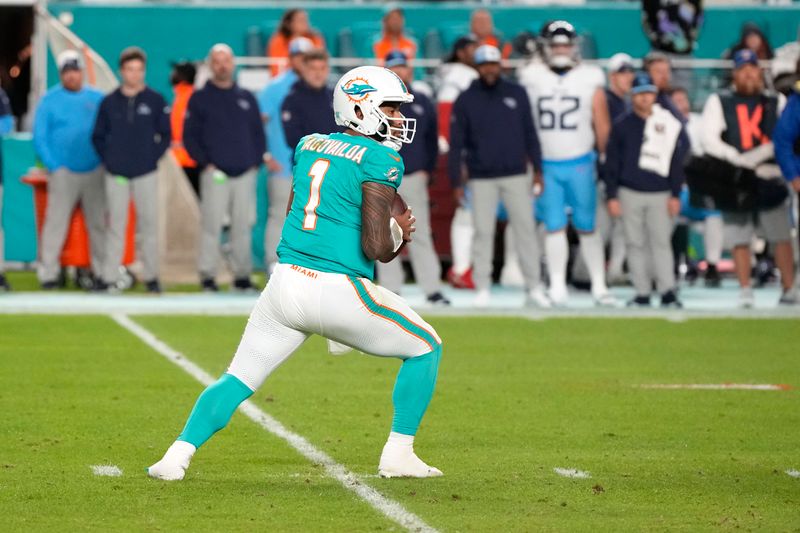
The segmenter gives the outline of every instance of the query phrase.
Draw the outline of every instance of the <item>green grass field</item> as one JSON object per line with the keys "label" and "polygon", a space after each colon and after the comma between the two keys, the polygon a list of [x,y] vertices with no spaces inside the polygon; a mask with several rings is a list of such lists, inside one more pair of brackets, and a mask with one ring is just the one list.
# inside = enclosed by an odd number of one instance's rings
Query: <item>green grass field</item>
{"label": "green grass field", "polygon": [[[792,531],[800,529],[800,481],[784,473],[800,467],[800,371],[796,320],[693,320],[677,324],[661,320],[567,319],[536,321],[507,318],[430,318],[446,343],[437,392],[418,435],[416,449],[423,459],[445,471],[444,478],[424,480],[385,480],[373,477],[391,417],[390,391],[399,362],[354,354],[338,357],[328,355],[321,339],[313,338],[252,397],[263,409],[436,529],[447,531],[730,530]],[[157,460],[179,431],[202,385],[107,317],[0,316],[0,408],[3,414],[0,444],[0,528],[4,531],[148,530],[239,531],[360,531],[401,529],[292,449],[241,414],[197,454],[184,482],[168,484],[146,478],[145,467]],[[244,317],[151,317],[136,317],[135,321],[216,376],[224,370],[243,330]],[[728,391],[648,390],[636,386],[651,383],[724,383],[790,383],[789,391]],[[122,477],[97,477],[89,466],[110,463],[122,469]],[[591,472],[591,479],[569,479],[553,473],[556,466]]]}

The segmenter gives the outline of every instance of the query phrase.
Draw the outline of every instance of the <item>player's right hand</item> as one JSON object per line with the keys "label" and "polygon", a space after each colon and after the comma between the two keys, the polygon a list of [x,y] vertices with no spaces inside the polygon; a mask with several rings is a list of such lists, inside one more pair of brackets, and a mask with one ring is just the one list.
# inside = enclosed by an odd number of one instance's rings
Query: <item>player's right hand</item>
{"label": "player's right hand", "polygon": [[464,189],[462,185],[461,187],[457,187],[453,188],[453,191],[454,199],[457,205],[462,206],[464,205]]}
{"label": "player's right hand", "polygon": [[619,218],[622,214],[621,205],[618,199],[610,199],[607,203],[608,211],[610,216],[614,218]]}
{"label": "player's right hand", "polygon": [[411,235],[416,229],[414,225],[416,219],[413,215],[410,206],[402,215],[393,216],[403,231],[403,240],[406,242],[411,242]]}

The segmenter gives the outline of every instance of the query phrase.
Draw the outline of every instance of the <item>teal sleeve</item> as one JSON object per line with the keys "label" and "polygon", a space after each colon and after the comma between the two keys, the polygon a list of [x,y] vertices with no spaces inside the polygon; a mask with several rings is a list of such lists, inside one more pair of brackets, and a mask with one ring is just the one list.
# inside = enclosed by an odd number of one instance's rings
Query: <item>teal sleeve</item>
{"label": "teal sleeve", "polygon": [[397,189],[400,185],[404,171],[404,167],[402,157],[395,151],[387,147],[382,147],[378,150],[370,150],[363,164],[363,181],[383,184],[391,187]]}

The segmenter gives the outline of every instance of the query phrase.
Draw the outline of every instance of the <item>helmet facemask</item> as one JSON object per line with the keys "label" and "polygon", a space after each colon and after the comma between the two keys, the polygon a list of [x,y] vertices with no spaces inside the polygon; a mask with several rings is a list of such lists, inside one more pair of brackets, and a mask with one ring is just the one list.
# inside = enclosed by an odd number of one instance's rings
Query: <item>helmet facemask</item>
{"label": "helmet facemask", "polygon": [[[390,117],[383,112],[379,106],[369,109],[362,123],[375,124],[374,131],[371,127],[369,132],[362,129],[356,130],[369,135],[376,135],[381,138],[383,143],[388,145],[398,151],[403,144],[410,144],[413,140],[416,130],[416,119],[406,117],[401,114],[395,117]],[[401,102],[389,101],[391,102],[384,102],[382,105],[394,103],[400,104]],[[359,108],[363,114],[364,112],[363,108]]]}

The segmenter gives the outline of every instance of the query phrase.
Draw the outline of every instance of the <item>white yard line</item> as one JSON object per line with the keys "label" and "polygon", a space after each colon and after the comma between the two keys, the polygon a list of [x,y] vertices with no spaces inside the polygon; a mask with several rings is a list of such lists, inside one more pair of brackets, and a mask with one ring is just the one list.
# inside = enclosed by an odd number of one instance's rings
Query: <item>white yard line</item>
{"label": "white yard line", "polygon": [[561,468],[557,467],[553,469],[555,473],[563,477],[581,479],[586,479],[591,478],[591,474],[587,471],[583,471],[571,468]]}
{"label": "white yard line", "polygon": [[[274,435],[284,440],[299,453],[313,463],[322,465],[329,476],[335,479],[345,488],[352,491],[368,504],[394,522],[411,531],[435,532],[436,530],[420,518],[403,507],[400,503],[385,496],[364,482],[361,478],[321,450],[317,448],[302,436],[289,430],[280,422],[248,400],[240,405],[239,410],[249,418]],[[152,333],[123,314],[112,314],[111,318],[122,327],[137,337],[161,355],[179,367],[202,384],[208,386],[217,380],[199,366],[159,339]]]}
{"label": "white yard line", "polygon": [[800,471],[793,469],[789,469],[791,470],[786,470],[785,473],[791,477],[796,478],[800,478]]}
{"label": "white yard line", "polygon": [[637,385],[638,388],[651,389],[674,390],[742,390],[765,391],[784,391],[793,389],[790,385],[784,384],[755,384],[733,383],[721,383],[717,384],[647,384]]}
{"label": "white yard line", "polygon": [[90,466],[95,476],[118,477],[122,476],[123,473],[121,469],[115,465],[92,465]]}

